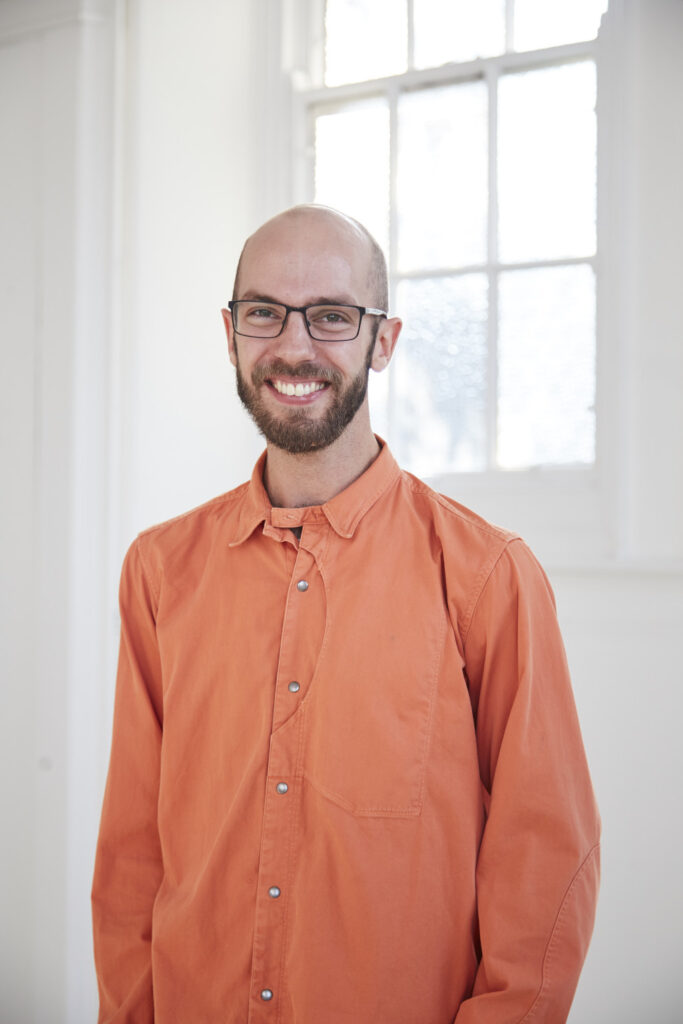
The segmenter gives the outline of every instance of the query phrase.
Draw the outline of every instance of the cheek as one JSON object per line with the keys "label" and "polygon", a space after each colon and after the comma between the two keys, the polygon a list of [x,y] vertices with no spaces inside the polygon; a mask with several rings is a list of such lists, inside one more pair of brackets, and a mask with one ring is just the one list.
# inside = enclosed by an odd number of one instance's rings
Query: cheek
{"label": "cheek", "polygon": [[236,337],[233,332],[229,340],[229,358],[235,368],[239,370],[243,377],[249,377],[254,363],[253,355]]}

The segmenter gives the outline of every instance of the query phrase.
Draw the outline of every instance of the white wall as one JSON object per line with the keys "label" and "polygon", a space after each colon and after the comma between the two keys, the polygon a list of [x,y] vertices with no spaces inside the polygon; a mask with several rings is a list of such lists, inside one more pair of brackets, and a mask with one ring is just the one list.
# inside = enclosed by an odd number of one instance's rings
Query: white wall
{"label": "white wall", "polygon": [[603,820],[602,885],[594,936],[569,1020],[574,1024],[638,1024],[643,1021],[676,1024],[681,1021],[683,990],[680,967],[683,949],[682,884],[680,866],[683,831],[679,790],[683,769],[680,735],[681,699],[680,639],[683,622],[683,580],[679,572],[609,567],[602,571],[565,571],[552,574],[590,764]]}
{"label": "white wall", "polygon": [[133,0],[0,0],[0,286],[2,290],[2,474],[7,483],[1,505],[3,563],[0,748],[5,760],[0,785],[3,816],[0,951],[0,1019],[11,1024],[79,1024],[96,1018],[96,1001],[91,949],[89,895],[93,853],[108,747],[117,627],[116,584],[123,550],[138,530],[238,482],[261,446],[237,410],[219,313],[230,292],[234,260],[259,206],[249,187],[254,176],[248,79],[253,32],[259,25],[259,4],[228,0]]}
{"label": "white wall", "polygon": [[616,557],[627,560],[683,561],[683,461],[677,452],[683,435],[683,403],[679,400],[683,375],[683,297],[681,293],[683,206],[680,184],[683,167],[683,121],[680,110],[683,93],[683,4],[678,0],[612,0],[602,35],[605,57],[599,76],[599,115],[603,116],[601,155],[604,171],[600,184],[601,228],[606,240],[600,267],[602,299],[599,311],[604,357],[598,368],[601,392],[612,414],[609,432],[603,435],[601,456],[612,479],[612,514],[617,525]]}
{"label": "white wall", "polygon": [[124,169],[122,262],[121,399],[121,530],[126,543],[142,527],[179,512],[238,483],[247,472],[260,445],[251,439],[234,396],[232,368],[228,361],[220,310],[231,296],[234,267],[243,238],[252,224],[250,183],[254,172],[251,146],[255,112],[249,89],[251,30],[257,5],[219,0],[203,0],[198,4],[144,0],[130,6],[126,109],[123,144]]}
{"label": "white wall", "polygon": [[[281,127],[266,149],[260,125],[272,125],[278,74],[255,74],[254,47],[277,51],[277,0],[0,0],[0,252],[2,399],[3,543],[1,747],[7,766],[0,781],[3,809],[0,965],[0,1018],[15,1024],[85,1024],[96,1015],[89,928],[90,871],[107,754],[116,639],[116,583],[123,549],[138,530],[232,486],[247,475],[261,444],[235,398],[218,311],[229,295],[236,256],[245,234],[289,194]],[[556,591],[605,829],[604,882],[596,932],[571,1019],[576,1024],[626,1024],[647,1019],[666,1024],[680,1018],[681,882],[676,856],[683,839],[677,789],[683,767],[676,725],[681,712],[678,640],[683,624],[683,521],[681,275],[683,144],[681,129],[683,6],[678,0],[612,0],[600,80],[603,112],[601,211],[603,234],[600,390],[603,413],[600,471],[587,509],[597,516],[579,562],[569,542],[572,508],[563,524],[538,534]],[[516,528],[533,485],[526,492],[456,493],[499,521]]]}
{"label": "white wall", "polygon": [[[78,146],[79,120],[84,112],[77,96],[82,42],[94,24],[87,27],[68,3],[52,7],[49,33],[39,28],[45,13],[38,4],[5,3],[0,8],[0,137],[2,141],[0,208],[2,247],[2,478],[6,481],[2,505],[3,598],[2,615],[2,704],[0,748],[5,758],[1,780],[3,870],[0,966],[1,1017],[10,1021],[59,1020],[66,1000],[67,888],[69,733],[70,545],[74,508],[74,409],[81,303],[75,298],[79,268],[77,189],[80,176],[87,169]],[[90,196],[83,195],[82,213],[90,209]]]}

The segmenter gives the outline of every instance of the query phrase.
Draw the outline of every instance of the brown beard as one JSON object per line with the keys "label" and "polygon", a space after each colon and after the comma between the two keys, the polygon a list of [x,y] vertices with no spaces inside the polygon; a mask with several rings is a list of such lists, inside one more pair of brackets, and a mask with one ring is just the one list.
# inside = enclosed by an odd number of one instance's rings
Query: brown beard
{"label": "brown beard", "polygon": [[[333,368],[319,366],[311,361],[292,367],[278,358],[253,370],[250,385],[242,374],[236,348],[237,393],[242,403],[251,416],[260,432],[271,444],[291,454],[300,454],[325,448],[337,440],[356,414],[366,397],[369,372],[375,340],[373,336],[366,355],[364,367],[354,379],[344,387],[342,373]],[[319,419],[311,418],[305,408],[284,409],[280,415],[275,415],[266,408],[260,394],[260,387],[268,380],[274,378],[295,380],[300,379],[324,381],[333,393],[333,399],[325,415]]]}

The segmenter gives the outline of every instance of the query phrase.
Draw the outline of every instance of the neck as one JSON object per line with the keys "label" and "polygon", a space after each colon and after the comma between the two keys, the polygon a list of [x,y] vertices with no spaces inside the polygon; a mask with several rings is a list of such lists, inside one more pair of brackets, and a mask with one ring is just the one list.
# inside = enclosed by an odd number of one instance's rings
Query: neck
{"label": "neck", "polygon": [[327,447],[318,451],[296,454],[289,453],[269,444],[263,478],[265,487],[273,506],[293,508],[324,504],[347,487],[364,472],[379,454],[380,446],[371,430],[368,416],[366,429],[352,430],[354,424],[350,424],[341,437]]}

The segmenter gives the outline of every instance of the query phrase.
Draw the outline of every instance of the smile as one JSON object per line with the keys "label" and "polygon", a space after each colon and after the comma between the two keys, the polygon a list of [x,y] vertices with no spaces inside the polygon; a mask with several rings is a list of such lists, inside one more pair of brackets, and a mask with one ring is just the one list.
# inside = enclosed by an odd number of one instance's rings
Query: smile
{"label": "smile", "polygon": [[295,384],[289,381],[273,379],[269,382],[278,393],[291,397],[303,397],[324,389],[329,386],[326,382],[298,382]]}

